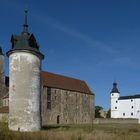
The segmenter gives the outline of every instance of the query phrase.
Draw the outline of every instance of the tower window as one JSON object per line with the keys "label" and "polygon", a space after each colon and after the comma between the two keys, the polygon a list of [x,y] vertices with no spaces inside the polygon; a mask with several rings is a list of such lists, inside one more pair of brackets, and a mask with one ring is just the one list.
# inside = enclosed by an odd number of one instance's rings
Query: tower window
{"label": "tower window", "polygon": [[55,101],[57,98],[57,96],[55,96]]}
{"label": "tower window", "polygon": [[51,109],[51,88],[49,86],[47,89],[47,109]]}
{"label": "tower window", "polygon": [[115,102],[118,103],[118,101]]}
{"label": "tower window", "polygon": [[133,99],[131,99],[131,102],[133,102]]}
{"label": "tower window", "polygon": [[123,113],[123,116],[125,116],[125,113]]}
{"label": "tower window", "polygon": [[114,108],[117,109],[117,107]]}
{"label": "tower window", "polygon": [[114,96],[113,92],[112,95],[113,96]]}
{"label": "tower window", "polygon": [[133,113],[131,113],[131,116],[133,116]]}
{"label": "tower window", "polygon": [[130,107],[133,109],[133,106]]}

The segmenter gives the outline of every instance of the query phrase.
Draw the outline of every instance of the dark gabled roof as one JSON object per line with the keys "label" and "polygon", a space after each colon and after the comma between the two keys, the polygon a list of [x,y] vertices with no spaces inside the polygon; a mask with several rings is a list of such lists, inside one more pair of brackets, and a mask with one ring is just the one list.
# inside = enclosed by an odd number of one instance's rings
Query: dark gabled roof
{"label": "dark gabled roof", "polygon": [[117,83],[115,81],[113,84],[113,89],[112,87],[111,93],[120,93],[117,87]]}
{"label": "dark gabled roof", "polygon": [[64,76],[56,74],[55,74],[48,72],[41,72],[42,85],[44,86],[56,88],[62,89],[66,90],[75,91],[79,92],[93,95],[93,94],[89,88],[85,81],[80,80]]}
{"label": "dark gabled roof", "polygon": [[44,57],[44,56],[39,50],[39,46],[33,34],[30,34],[28,31],[27,16],[27,11],[25,11],[25,22],[23,26],[23,31],[20,35],[16,36],[18,35],[12,35],[11,40],[12,46],[11,50],[7,52],[7,56],[8,56],[12,53],[17,51],[21,51],[28,52],[32,53],[36,55],[41,59],[45,58]]}
{"label": "dark gabled roof", "polygon": [[134,99],[139,98],[140,98],[140,94],[138,94],[136,95],[124,96],[119,97],[118,101],[119,100]]}
{"label": "dark gabled roof", "polygon": [[2,48],[0,46],[0,55],[3,55]]}

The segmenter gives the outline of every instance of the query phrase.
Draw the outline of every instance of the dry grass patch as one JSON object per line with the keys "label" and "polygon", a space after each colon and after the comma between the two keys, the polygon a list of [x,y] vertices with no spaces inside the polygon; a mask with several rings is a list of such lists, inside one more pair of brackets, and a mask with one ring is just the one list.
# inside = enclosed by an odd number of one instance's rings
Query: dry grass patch
{"label": "dry grass patch", "polygon": [[140,140],[140,126],[138,123],[137,125],[131,124],[108,124],[100,125],[102,124],[88,125],[72,125],[66,126],[52,127],[48,127],[45,129],[41,131],[35,132],[23,132],[25,133],[17,132],[13,132],[8,130],[7,124],[3,123],[0,123],[0,140]]}

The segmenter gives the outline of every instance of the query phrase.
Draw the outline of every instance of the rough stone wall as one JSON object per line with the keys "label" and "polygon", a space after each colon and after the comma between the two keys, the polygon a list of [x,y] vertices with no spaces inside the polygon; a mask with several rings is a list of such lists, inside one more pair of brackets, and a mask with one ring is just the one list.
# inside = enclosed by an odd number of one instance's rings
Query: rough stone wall
{"label": "rough stone wall", "polygon": [[92,122],[95,124],[109,124],[113,123],[124,124],[138,124],[138,119],[131,119],[127,118],[129,119],[125,118],[124,119],[122,118],[97,118]]}
{"label": "rough stone wall", "polygon": [[10,59],[10,79],[9,98],[9,126],[10,130],[13,130],[18,131],[16,130],[25,131],[33,131],[40,130],[40,59],[36,56],[27,52],[15,52],[10,55],[9,61]]}
{"label": "rough stone wall", "polygon": [[51,88],[51,109],[48,109],[47,106],[47,87],[43,87],[41,97],[41,102],[42,120],[42,125],[47,125],[58,124],[78,124],[87,123],[91,123],[94,118],[94,95],[90,95],[82,93],[71,91],[63,90],[61,89]]}
{"label": "rough stone wall", "polygon": [[2,107],[2,97],[6,95],[8,92],[8,88],[5,84],[5,77],[4,64],[4,56],[2,55],[0,55],[0,107]]}
{"label": "rough stone wall", "polygon": [[3,99],[2,100],[2,106],[9,106],[9,98],[5,98]]}

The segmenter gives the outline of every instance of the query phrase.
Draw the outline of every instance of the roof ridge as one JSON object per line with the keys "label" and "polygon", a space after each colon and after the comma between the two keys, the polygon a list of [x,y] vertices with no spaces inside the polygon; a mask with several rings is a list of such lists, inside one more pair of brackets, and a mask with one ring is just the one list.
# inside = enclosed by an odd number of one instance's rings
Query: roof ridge
{"label": "roof ridge", "polygon": [[63,76],[61,77],[72,79],[84,82],[87,83],[85,81],[80,79],[67,76],[60,74],[55,73],[46,71],[42,71],[40,72],[49,73],[54,75]]}

